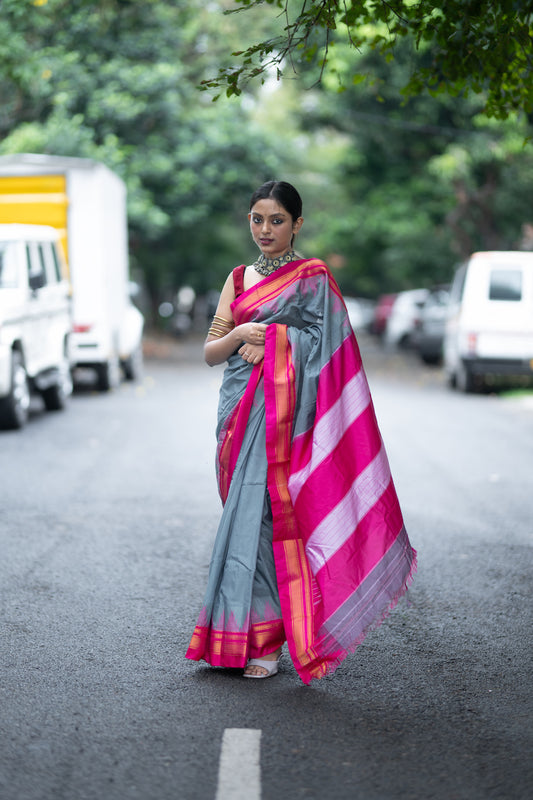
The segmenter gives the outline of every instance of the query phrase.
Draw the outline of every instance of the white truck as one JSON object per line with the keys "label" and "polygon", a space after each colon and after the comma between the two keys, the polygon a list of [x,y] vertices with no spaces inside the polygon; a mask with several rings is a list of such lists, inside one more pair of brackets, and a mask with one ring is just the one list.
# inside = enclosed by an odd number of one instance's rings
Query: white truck
{"label": "white truck", "polygon": [[126,191],[123,181],[103,164],[89,159],[29,154],[0,156],[0,223],[20,223],[51,226],[58,231],[65,255],[72,292],[72,333],[70,339],[70,355],[72,367],[90,368],[96,372],[98,389],[105,391],[118,385],[121,366],[128,379],[136,379],[142,368],[142,346],[143,316],[131,301],[129,290]]}

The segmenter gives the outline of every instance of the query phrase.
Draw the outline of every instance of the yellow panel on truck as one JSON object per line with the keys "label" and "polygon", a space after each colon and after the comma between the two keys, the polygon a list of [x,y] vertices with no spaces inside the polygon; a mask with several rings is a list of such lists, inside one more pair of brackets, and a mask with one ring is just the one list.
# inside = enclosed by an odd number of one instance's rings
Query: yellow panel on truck
{"label": "yellow panel on truck", "polygon": [[0,177],[0,223],[38,224],[51,226],[59,231],[65,257],[68,263],[67,219],[68,207],[68,199],[66,191],[66,175],[32,175],[30,176],[14,176]]}

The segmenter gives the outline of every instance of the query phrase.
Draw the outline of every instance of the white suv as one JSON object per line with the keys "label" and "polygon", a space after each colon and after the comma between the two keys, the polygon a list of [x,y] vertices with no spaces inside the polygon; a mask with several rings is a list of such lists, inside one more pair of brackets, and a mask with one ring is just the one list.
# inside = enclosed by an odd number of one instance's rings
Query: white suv
{"label": "white suv", "polygon": [[34,225],[2,224],[0,228],[0,428],[21,428],[27,422],[31,391],[40,392],[47,410],[62,410],[72,389],[69,341],[71,327],[70,288],[65,276],[65,268],[57,232],[52,228]]}

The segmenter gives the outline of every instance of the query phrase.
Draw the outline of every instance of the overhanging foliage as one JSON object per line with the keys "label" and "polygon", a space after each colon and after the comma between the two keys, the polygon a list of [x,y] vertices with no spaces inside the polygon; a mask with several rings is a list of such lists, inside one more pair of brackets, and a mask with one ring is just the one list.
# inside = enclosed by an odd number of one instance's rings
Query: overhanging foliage
{"label": "overhanging foliage", "polygon": [[[228,9],[225,13],[250,10],[255,7],[269,5],[278,9],[280,34],[233,53],[238,62],[220,69],[217,77],[203,82],[203,88],[226,87],[226,95],[238,95],[249,80],[255,78],[263,80],[275,70],[278,79],[288,70],[302,73],[308,63],[319,63],[321,76],[329,67],[331,49],[336,42],[348,41],[356,52],[371,48],[387,60],[394,58],[395,49],[401,40],[409,39],[413,48],[425,55],[422,64],[418,58],[402,89],[406,98],[428,91],[432,94],[486,94],[486,115],[504,119],[513,111],[531,112],[533,108],[532,56],[533,52],[533,4],[501,0],[492,3],[487,0],[417,0],[234,0],[242,8]],[[368,76],[358,71],[355,60],[350,76],[344,76],[349,82],[358,83]]]}

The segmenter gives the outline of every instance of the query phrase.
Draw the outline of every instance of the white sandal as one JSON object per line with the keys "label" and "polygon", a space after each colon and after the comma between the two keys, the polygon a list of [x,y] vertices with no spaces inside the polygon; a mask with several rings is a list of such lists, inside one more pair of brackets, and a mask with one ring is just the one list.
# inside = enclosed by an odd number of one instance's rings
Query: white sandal
{"label": "white sandal", "polygon": [[278,673],[278,668],[282,655],[281,653],[277,660],[249,659],[246,666],[257,666],[266,670],[268,674],[251,674],[243,673],[243,677],[248,678],[253,678],[262,679],[274,676]]}

